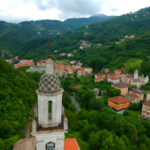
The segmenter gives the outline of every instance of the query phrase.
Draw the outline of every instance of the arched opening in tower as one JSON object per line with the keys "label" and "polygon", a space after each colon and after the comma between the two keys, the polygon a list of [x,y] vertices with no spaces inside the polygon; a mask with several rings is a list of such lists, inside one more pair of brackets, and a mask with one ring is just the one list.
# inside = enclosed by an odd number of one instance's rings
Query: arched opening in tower
{"label": "arched opening in tower", "polygon": [[52,101],[49,101],[48,104],[48,119],[51,120],[52,120]]}

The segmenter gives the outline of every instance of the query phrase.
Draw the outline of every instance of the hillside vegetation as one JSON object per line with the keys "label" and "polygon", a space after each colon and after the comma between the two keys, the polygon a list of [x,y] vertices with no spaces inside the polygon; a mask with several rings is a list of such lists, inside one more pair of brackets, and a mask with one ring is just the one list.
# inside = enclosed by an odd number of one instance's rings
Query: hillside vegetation
{"label": "hillside vegetation", "polygon": [[39,77],[39,76],[35,74],[34,75],[30,74],[32,75],[27,74],[22,71],[13,69],[12,67],[1,59],[0,60],[0,111],[0,149],[3,150],[10,150],[12,149],[15,142],[24,137],[24,128],[26,124],[27,117],[32,115],[30,112],[31,108],[33,107],[36,102],[36,96],[35,91],[38,87],[38,83],[36,81]]}
{"label": "hillside vegetation", "polygon": [[[59,53],[64,52],[68,53],[71,52],[73,53],[74,57],[70,58],[71,59],[79,60],[84,63],[85,66],[89,66],[93,67],[95,71],[99,71],[104,67],[108,67],[112,70],[116,68],[123,68],[127,71],[132,72],[136,69],[140,69],[141,73],[150,74],[149,64],[150,60],[150,25],[149,27],[150,21],[150,8],[146,8],[137,12],[121,16],[108,21],[91,25],[87,28],[83,27],[71,33],[71,32],[55,37],[51,39],[51,53],[54,59],[69,59],[66,57],[61,57],[56,53],[53,52],[53,50],[58,49]],[[47,57],[47,38],[42,39],[38,39],[30,41],[21,45],[20,50],[14,50],[14,54],[20,54],[20,56],[28,58],[33,58],[36,60]],[[79,49],[80,45],[80,40],[86,40],[93,45],[91,46],[93,47],[84,49],[83,50]],[[135,39],[125,39],[125,41],[119,43],[121,44],[116,44],[116,42],[123,38],[126,35],[131,35],[135,35]],[[98,43],[102,43],[103,44],[102,48],[95,45]],[[87,35],[83,34],[87,31]],[[73,52],[75,49],[77,52]]]}
{"label": "hillside vegetation", "polygon": [[34,39],[38,39],[47,38],[45,39],[51,38],[54,36],[59,35],[66,32],[72,31],[80,27],[95,23],[100,22],[114,18],[114,16],[98,15],[99,16],[94,16],[87,18],[74,18],[63,21],[53,20],[47,20],[31,21],[27,21],[16,24],[4,22],[5,21],[0,21],[0,50],[3,49],[7,49],[11,51],[15,51],[15,53],[17,49],[22,50],[22,46],[24,43],[28,44],[25,42],[31,41]]}

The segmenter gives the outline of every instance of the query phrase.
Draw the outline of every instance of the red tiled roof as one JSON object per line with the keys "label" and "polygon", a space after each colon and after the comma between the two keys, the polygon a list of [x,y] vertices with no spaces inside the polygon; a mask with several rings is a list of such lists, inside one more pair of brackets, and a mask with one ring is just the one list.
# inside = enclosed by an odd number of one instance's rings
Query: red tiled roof
{"label": "red tiled roof", "polygon": [[124,96],[126,96],[134,98],[139,98],[139,96],[138,96],[134,93],[129,93]]}
{"label": "red tiled roof", "polygon": [[109,79],[114,80],[119,80],[119,77],[112,76],[108,76]]}
{"label": "red tiled roof", "polygon": [[149,105],[150,105],[150,101],[147,101],[142,104]]}
{"label": "red tiled roof", "polygon": [[81,86],[79,85],[71,85],[70,87],[74,89],[81,89]]}
{"label": "red tiled roof", "polygon": [[28,59],[22,59],[19,61],[31,61]]}
{"label": "red tiled roof", "polygon": [[84,71],[84,69],[85,68],[82,67],[78,68],[78,71]]}
{"label": "red tiled roof", "polygon": [[97,77],[101,77],[99,78],[105,77],[105,74],[101,73],[96,74]]}
{"label": "red tiled roof", "polygon": [[121,96],[117,96],[117,97],[108,98],[108,100],[113,102],[117,104],[122,104],[123,103],[130,102],[130,100],[125,98]]}
{"label": "red tiled roof", "polygon": [[64,150],[80,150],[80,149],[77,142],[75,138],[70,138],[72,139],[65,139],[64,142]]}
{"label": "red tiled roof", "polygon": [[122,83],[117,83],[115,84],[112,85],[119,88],[127,88],[128,86],[126,84]]}

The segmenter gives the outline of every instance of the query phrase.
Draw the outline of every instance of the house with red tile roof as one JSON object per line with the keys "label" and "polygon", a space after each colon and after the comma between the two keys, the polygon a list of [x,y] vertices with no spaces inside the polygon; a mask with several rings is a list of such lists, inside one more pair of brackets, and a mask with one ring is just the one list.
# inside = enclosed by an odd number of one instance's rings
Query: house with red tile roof
{"label": "house with red tile roof", "polygon": [[114,72],[114,73],[116,76],[120,76],[122,73],[121,69],[116,69]]}
{"label": "house with red tile roof", "polygon": [[72,65],[72,68],[75,70],[79,69],[81,66],[79,65]]}
{"label": "house with red tile roof", "polygon": [[129,93],[124,96],[124,97],[130,100],[131,103],[139,103],[141,100],[139,96],[137,94],[133,93]]}
{"label": "house with red tile roof", "polygon": [[35,64],[37,64],[37,66],[45,66],[45,60],[41,60]]}
{"label": "house with red tile roof", "polygon": [[7,59],[5,60],[6,62],[11,64],[13,61],[12,59]]}
{"label": "house with red tile roof", "polygon": [[74,74],[75,70],[71,67],[68,68],[68,73],[70,74]]}
{"label": "house with red tile roof", "polygon": [[34,64],[33,60],[25,59],[21,59],[18,64],[16,64],[15,63],[14,68],[17,68],[25,66],[33,66]]}
{"label": "house with red tile roof", "polygon": [[55,64],[55,70],[54,68],[55,72],[60,72],[64,71],[64,65],[60,64]]}
{"label": "house with red tile roof", "polygon": [[110,73],[108,74],[107,75],[107,81],[113,83],[113,84],[120,83],[120,77],[116,77],[115,74]]}
{"label": "house with red tile roof", "polygon": [[139,96],[141,101],[144,100],[144,92],[142,90],[138,89],[134,89],[128,92],[130,93],[134,93]]}
{"label": "house with red tile roof", "polygon": [[117,97],[108,98],[108,106],[113,108],[114,109],[118,111],[125,109],[127,109],[130,105],[130,100],[121,96],[117,96]]}
{"label": "house with red tile roof", "polygon": [[85,68],[82,67],[78,68],[77,75],[77,77],[80,77],[85,75],[84,69]]}
{"label": "house with red tile roof", "polygon": [[100,82],[105,80],[106,75],[102,73],[99,73],[95,75],[95,82]]}

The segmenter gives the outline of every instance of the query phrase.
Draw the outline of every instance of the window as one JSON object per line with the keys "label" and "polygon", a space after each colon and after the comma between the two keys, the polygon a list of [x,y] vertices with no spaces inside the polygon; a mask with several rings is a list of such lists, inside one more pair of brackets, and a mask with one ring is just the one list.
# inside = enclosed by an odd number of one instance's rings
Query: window
{"label": "window", "polygon": [[48,104],[48,115],[49,113],[48,117],[50,121],[52,118],[52,101],[49,101]]}
{"label": "window", "polygon": [[46,144],[46,150],[55,150],[55,143],[51,142],[50,142]]}

